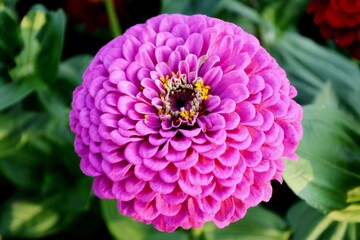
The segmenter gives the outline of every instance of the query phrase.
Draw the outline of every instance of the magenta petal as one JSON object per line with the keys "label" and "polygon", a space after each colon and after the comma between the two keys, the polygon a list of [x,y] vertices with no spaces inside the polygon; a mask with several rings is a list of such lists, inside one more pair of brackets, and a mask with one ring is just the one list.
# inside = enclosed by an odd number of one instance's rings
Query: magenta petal
{"label": "magenta petal", "polygon": [[240,155],[239,151],[233,148],[228,148],[225,152],[225,153],[219,156],[218,159],[224,167],[225,166],[229,166],[229,167],[237,165],[239,161]]}
{"label": "magenta petal", "polygon": [[244,100],[249,97],[249,92],[245,85],[244,84],[234,83],[226,88],[221,94],[222,98],[228,98],[233,100],[237,103],[238,103]]}
{"label": "magenta petal", "polygon": [[249,151],[255,151],[261,147],[264,143],[266,139],[266,138],[265,134],[261,131],[259,131],[249,128],[249,130],[252,140],[251,144],[248,148]]}
{"label": "magenta petal", "polygon": [[231,198],[229,198],[225,200],[221,203],[221,207],[217,213],[216,212],[215,218],[217,221],[222,222],[228,221],[233,215],[235,211],[235,207],[234,205],[233,198],[229,197]]}
{"label": "magenta petal", "polygon": [[149,69],[153,69],[154,67],[154,60],[155,46],[151,43],[144,43],[139,49],[135,58],[136,61],[141,64],[145,67]]}
{"label": "magenta petal", "polygon": [[221,104],[213,110],[213,112],[222,113],[231,113],[235,111],[236,106],[236,102],[232,99],[231,99],[226,98],[221,100]]}
{"label": "magenta petal", "polygon": [[105,161],[102,162],[101,166],[104,172],[107,176],[110,179],[114,181],[119,181],[128,177],[131,173],[130,169],[132,166],[131,164],[124,160],[116,163],[111,164]]}
{"label": "magenta petal", "polygon": [[196,128],[194,129],[187,130],[185,129],[179,129],[179,130],[185,137],[190,138],[194,137],[198,135],[199,135],[199,134],[201,130],[200,128]]}
{"label": "magenta petal", "polygon": [[163,231],[168,232],[170,233],[175,231],[179,225],[175,225],[171,226],[168,224],[168,222],[167,218],[172,218],[174,217],[163,216],[165,215],[160,215],[152,221],[152,224],[155,226],[153,227],[159,231]]}
{"label": "magenta petal", "polygon": [[118,206],[119,212],[123,214],[124,215],[130,216],[134,217],[136,214],[134,208],[134,201],[132,200],[128,200],[130,201],[118,201]]}
{"label": "magenta petal", "polygon": [[150,127],[146,124],[145,124],[144,120],[141,120],[137,122],[135,126],[136,131],[142,136],[150,135],[151,134],[155,134],[159,132],[157,130]]}
{"label": "magenta petal", "polygon": [[179,169],[188,169],[196,165],[197,162],[199,157],[198,153],[192,149],[189,149],[185,158],[183,161],[180,161],[174,162],[174,165]]}
{"label": "magenta petal", "polygon": [[169,204],[168,202],[164,201],[162,197],[159,194],[156,198],[156,207],[160,213],[161,214],[167,216],[174,216],[178,214],[181,208],[181,204]]}
{"label": "magenta petal", "polygon": [[160,171],[164,169],[164,168],[170,163],[166,161],[161,159],[151,158],[144,158],[143,160],[144,166],[154,171]]}
{"label": "magenta petal", "polygon": [[171,48],[170,48],[166,46],[160,46],[155,49],[155,57],[157,61],[157,63],[164,63],[168,61],[169,56],[172,51]]}
{"label": "magenta petal", "polygon": [[202,153],[203,156],[210,158],[217,158],[226,151],[227,144],[225,143],[223,143],[223,144],[215,146],[210,151]]}
{"label": "magenta petal", "polygon": [[203,46],[203,37],[201,34],[197,33],[192,33],[187,39],[184,45],[189,49],[189,52],[195,54],[196,56],[200,56],[201,51]]}
{"label": "magenta petal", "polygon": [[121,201],[129,201],[135,198],[135,194],[129,193],[125,190],[125,186],[124,181],[126,180],[121,180],[123,181],[118,181],[114,182],[113,186],[112,187],[112,191],[115,196],[115,198]]}
{"label": "magenta petal", "polygon": [[205,157],[200,155],[197,163],[195,167],[200,173],[205,174],[212,172],[214,170],[215,166],[214,160],[210,158]]}
{"label": "magenta petal", "polygon": [[182,203],[185,201],[188,195],[182,191],[180,187],[177,185],[173,190],[171,193],[166,194],[162,194],[163,200],[170,204],[175,205]]}
{"label": "magenta petal", "polygon": [[179,151],[178,151],[174,149],[171,147],[169,147],[169,151],[168,152],[165,156],[166,160],[168,160],[170,162],[176,162],[184,160],[186,158],[187,152],[189,150]]}
{"label": "magenta petal", "polygon": [[149,202],[153,200],[156,197],[157,193],[152,190],[148,183],[146,183],[146,184],[142,190],[141,192],[137,193],[136,198],[137,199],[144,202]]}
{"label": "magenta petal", "polygon": [[222,79],[223,73],[220,67],[215,67],[209,70],[209,71],[205,73],[204,77],[203,77],[205,84],[211,86],[210,92],[212,89],[216,89],[216,87],[220,82]]}
{"label": "magenta petal", "polygon": [[119,92],[124,94],[128,96],[135,97],[139,90],[132,82],[126,81],[119,81],[118,85],[117,86]]}
{"label": "magenta petal", "polygon": [[111,153],[105,152],[102,153],[104,160],[108,162],[109,163],[115,163],[121,161],[125,159],[124,152],[121,150],[117,150],[110,152]]}
{"label": "magenta petal", "polygon": [[199,198],[198,202],[199,206],[204,212],[214,214],[218,212],[221,207],[221,202],[216,200],[212,197],[210,196],[208,196],[203,198],[200,200]]}
{"label": "magenta petal", "polygon": [[171,183],[177,181],[179,178],[180,173],[179,169],[172,164],[168,164],[163,170],[162,169],[159,173],[160,178],[164,181],[168,183]]}
{"label": "magenta petal", "polygon": [[218,184],[217,184],[212,194],[211,195],[215,200],[219,201],[223,201],[228,198],[235,192],[236,188],[235,186],[229,187],[225,187]]}
{"label": "magenta petal", "polygon": [[154,107],[148,104],[142,103],[136,103],[134,106],[135,110],[139,113],[144,114],[150,114],[155,112],[155,111]]}
{"label": "magenta petal", "polygon": [[223,129],[221,129],[216,131],[208,131],[205,136],[206,136],[206,139],[210,142],[217,145],[220,145],[224,143],[226,139],[227,135],[226,136],[226,131]]}
{"label": "magenta petal", "polygon": [[131,143],[130,143],[125,147],[124,156],[127,160],[128,162],[133,164],[136,165],[141,164],[143,161],[142,157],[139,154],[139,148],[141,143],[139,142],[133,142]]}
{"label": "magenta petal", "polygon": [[146,182],[139,179],[133,175],[131,177],[127,178],[125,185],[125,189],[128,193],[137,194],[141,191],[142,191],[146,183]]}
{"label": "magenta petal", "polygon": [[188,149],[191,145],[192,143],[191,139],[188,138],[184,136],[178,136],[180,137],[174,136],[170,141],[170,145],[175,149],[173,150],[180,151],[184,151]]}
{"label": "magenta petal", "polygon": [[194,197],[200,194],[201,194],[202,190],[200,186],[195,185],[191,184],[188,178],[180,178],[178,182],[178,184],[184,193],[185,193],[191,196],[195,196]]}
{"label": "magenta petal", "polygon": [[252,185],[249,196],[242,201],[250,206],[255,206],[259,204],[263,199],[263,192],[260,186],[254,185]]}
{"label": "magenta petal", "polygon": [[136,165],[134,169],[134,173],[136,177],[144,181],[149,181],[156,175],[157,171],[152,170],[148,168],[143,165]]}
{"label": "magenta petal", "polygon": [[166,142],[167,140],[166,138],[162,138],[159,134],[153,134],[149,136],[149,143],[154,146],[159,146]]}
{"label": "magenta petal", "polygon": [[[204,102],[206,107],[205,107],[207,111],[211,112],[220,105],[221,101],[220,97],[218,96],[211,96],[207,98]],[[235,110],[235,105],[234,108]]]}
{"label": "magenta petal", "polygon": [[153,190],[154,191],[163,194],[168,194],[172,192],[175,188],[176,187],[176,183],[167,183],[163,181],[160,177],[156,175],[151,181],[150,179],[150,186]]}
{"label": "magenta petal", "polygon": [[156,207],[155,201],[147,202],[143,202],[139,200],[135,199],[134,204],[134,208],[135,212],[145,220],[152,220],[158,216],[159,214],[159,212]]}
{"label": "magenta petal", "polygon": [[126,96],[121,96],[120,98],[119,96],[118,107],[119,111],[125,116],[126,116],[129,109],[133,108],[136,102],[132,97]]}
{"label": "magenta petal", "polygon": [[228,57],[229,53],[231,53],[233,49],[233,38],[228,35],[221,35],[223,36],[219,36],[210,48],[209,53],[209,55],[213,55],[220,56],[221,60],[223,60]]}
{"label": "magenta petal", "polygon": [[186,175],[192,185],[199,185],[204,186],[210,184],[213,179],[213,175],[211,174],[202,174],[200,173],[196,170],[192,168],[187,170],[186,171]]}
{"label": "magenta petal", "polygon": [[112,192],[112,187],[113,181],[106,177],[107,176],[102,175],[95,178],[93,183],[92,188],[94,192],[95,195],[100,198],[112,199],[114,198],[114,194]]}
{"label": "magenta petal", "polygon": [[261,151],[256,151],[252,152],[248,151],[243,151],[242,154],[246,162],[246,165],[249,167],[254,167],[258,165],[262,159],[263,156]]}
{"label": "magenta petal", "polygon": [[139,151],[139,155],[144,158],[152,158],[156,153],[158,149],[158,146],[154,146],[149,143],[150,142],[144,141],[140,144]]}
{"label": "magenta petal", "polygon": [[[191,217],[192,219],[196,219],[199,223],[203,222],[208,221],[213,218],[212,214],[207,213],[201,210],[198,203],[197,202],[194,198],[189,198],[188,201],[188,210],[190,214],[191,212]],[[191,226],[193,225],[192,223]]]}
{"label": "magenta petal", "polygon": [[216,164],[214,171],[213,169],[213,174],[218,178],[222,179],[226,179],[232,176],[234,169],[233,165],[232,167],[230,167],[224,166],[220,164]]}
{"label": "magenta petal", "polygon": [[226,123],[225,130],[232,130],[239,126],[240,118],[238,114],[234,112],[235,113],[222,114],[222,115],[224,118]]}
{"label": "magenta petal", "polygon": [[207,142],[205,145],[205,143],[203,144],[192,144],[192,150],[193,148],[196,152],[201,153],[207,152],[213,149],[214,148],[213,144]]}
{"label": "magenta petal", "polygon": [[173,226],[182,226],[185,220],[189,214],[186,205],[182,205],[182,206],[179,212],[176,216],[171,217],[165,216],[164,218],[167,223],[170,227]]}

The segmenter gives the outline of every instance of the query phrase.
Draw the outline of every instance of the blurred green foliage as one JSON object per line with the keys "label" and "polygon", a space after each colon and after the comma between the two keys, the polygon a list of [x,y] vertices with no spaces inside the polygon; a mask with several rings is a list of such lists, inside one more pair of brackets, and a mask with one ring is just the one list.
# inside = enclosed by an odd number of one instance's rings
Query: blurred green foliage
{"label": "blurred green foliage", "polygon": [[334,47],[331,43],[320,44],[299,32],[299,25],[307,4],[308,0],[208,0],[204,1],[162,0],[162,13],[205,14],[235,23],[259,38],[262,44],[286,71],[291,82],[298,90],[297,101],[305,106],[304,119],[304,137],[298,150],[299,162],[288,162],[284,177],[287,184],[301,200],[288,211],[286,218],[261,206],[250,209],[245,218],[225,229],[216,229],[213,224],[206,224],[203,233],[179,230],[173,233],[157,233],[153,228],[120,215],[116,209],[116,202],[93,198],[91,191],[91,179],[83,175],[79,168],[79,159],[73,150],[73,136],[69,128],[68,116],[73,89],[81,83],[82,74],[93,57],[88,54],[80,55],[74,54],[66,59],[62,57],[67,22],[64,10],[49,11],[44,5],[34,5],[20,20],[16,8],[17,1],[0,0],[0,206],[0,238],[41,238],[46,239],[71,237],[78,239],[98,238],[103,239],[190,239],[193,235],[201,239],[359,239],[360,235],[360,168],[360,107],[359,103],[360,89],[360,76],[359,63]]}

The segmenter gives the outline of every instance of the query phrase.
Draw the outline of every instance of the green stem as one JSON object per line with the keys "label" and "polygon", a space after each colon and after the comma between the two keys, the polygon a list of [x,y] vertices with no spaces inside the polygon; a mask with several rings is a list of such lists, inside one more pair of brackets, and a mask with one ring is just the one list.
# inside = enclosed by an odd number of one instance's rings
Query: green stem
{"label": "green stem", "polygon": [[112,35],[113,33],[113,37],[116,37],[122,34],[121,30],[120,25],[115,11],[114,4],[113,0],[104,0],[105,2],[106,9],[110,24]]}
{"label": "green stem", "polygon": [[194,240],[202,240],[203,238],[203,228],[192,228],[190,234],[191,234],[191,238],[189,239]]}

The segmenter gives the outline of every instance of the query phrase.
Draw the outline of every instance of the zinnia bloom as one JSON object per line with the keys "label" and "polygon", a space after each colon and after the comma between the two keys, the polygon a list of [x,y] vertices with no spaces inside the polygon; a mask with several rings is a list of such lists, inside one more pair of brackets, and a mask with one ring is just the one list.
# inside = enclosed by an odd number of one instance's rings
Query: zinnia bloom
{"label": "zinnia bloom", "polygon": [[360,59],[360,0],[312,0],[309,4],[307,10],[308,12],[313,14],[315,24],[319,25],[321,35],[326,39],[333,39],[339,47],[348,49],[350,54],[354,56],[355,58]]}
{"label": "zinnia bloom", "polygon": [[224,227],[244,216],[248,208],[270,199],[272,192],[271,179],[282,181],[281,174],[284,168],[283,157],[296,158],[295,152],[302,134],[301,120],[302,108],[292,99],[296,94],[295,88],[291,86],[284,71],[260,44],[257,39],[234,24],[202,15],[187,16],[175,14],[153,17],[144,24],[135,25],[103,47],[97,54],[83,76],[83,84],[74,91],[70,120],[71,128],[75,135],[75,150],[81,158],[80,167],[86,175],[94,177],[93,188],[95,195],[101,198],[116,199],[121,213],[148,224],[153,224],[159,231],[173,231],[180,226],[185,229],[201,227],[205,222],[212,221],[219,227]]}

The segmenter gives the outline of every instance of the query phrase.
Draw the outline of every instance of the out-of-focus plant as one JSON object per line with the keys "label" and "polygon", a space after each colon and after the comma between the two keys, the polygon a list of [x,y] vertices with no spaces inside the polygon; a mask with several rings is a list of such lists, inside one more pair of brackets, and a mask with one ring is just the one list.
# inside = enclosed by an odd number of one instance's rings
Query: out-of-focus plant
{"label": "out-of-focus plant", "polygon": [[77,158],[73,152],[72,137],[68,125],[68,114],[71,95],[70,89],[76,85],[81,77],[83,66],[88,64],[90,56],[79,56],[60,62],[66,21],[65,13],[61,10],[53,12],[46,10],[42,5],[36,5],[19,21],[13,7],[3,2],[0,5],[0,152],[0,173],[5,182],[1,181],[2,197],[0,203],[0,236],[7,237],[39,237],[59,232],[73,224],[90,206],[89,180],[79,176]]}

